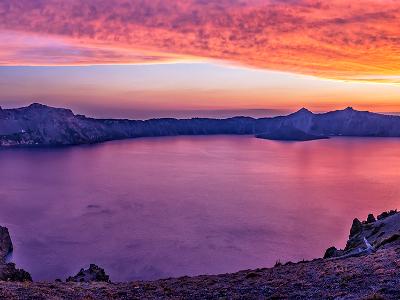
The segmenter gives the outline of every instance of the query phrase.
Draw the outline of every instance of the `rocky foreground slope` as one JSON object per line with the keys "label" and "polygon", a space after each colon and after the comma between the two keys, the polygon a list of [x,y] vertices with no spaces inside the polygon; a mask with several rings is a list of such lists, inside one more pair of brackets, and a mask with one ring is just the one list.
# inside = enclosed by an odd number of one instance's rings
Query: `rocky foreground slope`
{"label": "rocky foreground slope", "polygon": [[312,261],[277,263],[275,267],[241,271],[236,273],[217,275],[207,275],[192,277],[171,278],[148,282],[142,281],[123,283],[110,283],[104,270],[93,265],[87,270],[81,270],[75,277],[69,277],[67,282],[30,282],[28,278],[21,282],[0,282],[0,299],[400,299],[400,213],[392,211],[379,215],[376,219],[370,214],[365,222],[354,219],[350,232],[349,240],[343,250],[332,247],[327,250],[324,258],[316,259]]}
{"label": "rocky foreground slope", "polygon": [[292,114],[280,117],[255,119],[248,117],[236,117],[224,119],[195,118],[191,119],[176,119],[168,118],[145,120],[92,119],[81,115],[75,115],[70,109],[55,108],[35,103],[29,106],[15,109],[0,109],[0,146],[13,146],[42,145],[46,146],[87,144],[122,139],[142,137],[190,135],[213,135],[217,134],[248,135],[254,135],[259,138],[279,140],[286,140],[301,141],[325,138],[333,136],[359,136],[400,137],[400,117],[355,110],[351,108],[320,114],[315,114],[304,108]]}

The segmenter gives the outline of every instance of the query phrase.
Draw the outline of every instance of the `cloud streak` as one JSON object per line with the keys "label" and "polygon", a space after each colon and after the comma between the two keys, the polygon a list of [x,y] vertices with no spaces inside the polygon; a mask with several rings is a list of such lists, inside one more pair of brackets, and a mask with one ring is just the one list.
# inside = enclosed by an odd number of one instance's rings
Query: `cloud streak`
{"label": "cloud streak", "polygon": [[195,59],[215,59],[260,68],[292,72],[328,78],[353,80],[358,79],[381,82],[388,76],[400,76],[400,2],[393,0],[363,0],[350,2],[346,0],[319,1],[315,0],[214,0],[178,0],[174,1],[156,0],[120,0],[108,1],[102,0],[70,1],[52,0],[0,0],[0,42],[4,45],[0,50],[0,65],[28,65],[148,63]]}

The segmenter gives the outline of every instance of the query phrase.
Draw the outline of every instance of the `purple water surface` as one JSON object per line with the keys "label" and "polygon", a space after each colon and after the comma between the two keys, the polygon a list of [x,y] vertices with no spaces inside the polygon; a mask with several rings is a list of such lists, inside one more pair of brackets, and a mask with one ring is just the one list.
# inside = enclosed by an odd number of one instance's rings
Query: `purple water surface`
{"label": "purple water surface", "polygon": [[15,247],[13,258],[18,267],[28,270],[35,280],[64,279],[92,262],[104,267],[114,281],[121,281],[187,275],[225,273],[243,269],[272,266],[278,259],[283,262],[321,257],[327,247],[334,245],[340,247],[344,246],[353,217],[365,218],[367,214],[400,207],[400,139],[382,138],[340,138],[299,143],[268,141],[250,137],[214,136],[210,137],[183,137],[149,138],[112,142],[91,146],[44,149],[0,149],[0,224],[9,227]]}

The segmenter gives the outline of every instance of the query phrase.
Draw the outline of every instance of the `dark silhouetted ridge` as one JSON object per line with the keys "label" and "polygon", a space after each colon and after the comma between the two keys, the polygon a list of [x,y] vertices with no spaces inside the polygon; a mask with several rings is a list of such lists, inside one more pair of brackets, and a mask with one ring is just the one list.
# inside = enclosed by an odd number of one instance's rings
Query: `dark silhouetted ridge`
{"label": "dark silhouetted ridge", "polygon": [[0,110],[0,146],[18,146],[41,145],[46,146],[87,144],[113,140],[142,137],[192,135],[214,135],[218,134],[241,135],[254,135],[259,138],[281,140],[304,141],[339,136],[390,137],[400,137],[400,117],[355,110],[350,107],[340,110],[319,114],[314,114],[305,107],[290,115],[270,118],[235,117],[224,119],[198,118],[186,119],[163,118],[147,120],[105,119],[96,119],[74,114],[70,109],[56,108],[38,103],[34,103],[26,107]]}

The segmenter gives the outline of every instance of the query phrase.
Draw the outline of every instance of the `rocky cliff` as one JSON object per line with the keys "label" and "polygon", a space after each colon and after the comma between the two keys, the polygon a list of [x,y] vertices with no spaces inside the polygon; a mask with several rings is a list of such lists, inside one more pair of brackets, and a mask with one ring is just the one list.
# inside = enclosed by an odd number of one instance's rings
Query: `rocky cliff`
{"label": "rocky cliff", "polygon": [[304,108],[295,113],[286,116],[256,119],[248,117],[236,117],[225,119],[210,119],[206,118],[178,119],[167,118],[144,120],[93,119],[80,115],[75,115],[71,110],[46,106],[35,102],[29,106],[15,109],[0,109],[0,146],[33,145],[51,146],[56,145],[71,145],[95,143],[112,140],[142,137],[190,135],[212,135],[216,134],[255,135],[260,138],[280,140],[308,140],[324,138],[335,136],[363,136],[400,137],[400,117],[357,111],[351,108],[320,114],[315,114]]}

